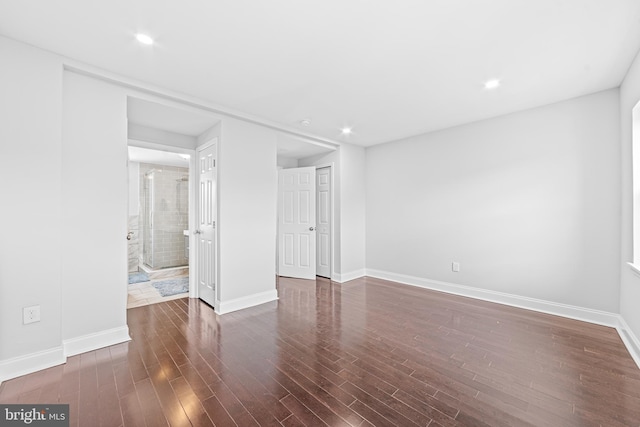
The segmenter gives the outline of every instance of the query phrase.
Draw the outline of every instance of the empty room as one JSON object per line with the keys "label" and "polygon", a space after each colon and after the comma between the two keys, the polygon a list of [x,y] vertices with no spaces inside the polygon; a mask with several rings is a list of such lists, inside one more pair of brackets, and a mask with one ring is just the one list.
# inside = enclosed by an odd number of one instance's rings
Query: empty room
{"label": "empty room", "polygon": [[4,225],[0,237],[0,424],[80,426],[640,426],[640,147],[640,3],[635,0],[341,1],[191,1],[8,0],[0,2],[0,217]]}

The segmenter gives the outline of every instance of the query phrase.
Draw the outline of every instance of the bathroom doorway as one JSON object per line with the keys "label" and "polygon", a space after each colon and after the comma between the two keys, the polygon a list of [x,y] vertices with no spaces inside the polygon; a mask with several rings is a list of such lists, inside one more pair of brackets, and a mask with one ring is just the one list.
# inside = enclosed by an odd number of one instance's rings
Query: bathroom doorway
{"label": "bathroom doorway", "polygon": [[131,308],[188,296],[189,288],[189,220],[190,188],[189,155],[138,147],[129,146],[129,207],[128,262],[129,278],[127,307]]}
{"label": "bathroom doorway", "polygon": [[[222,119],[207,111],[167,99],[153,99],[143,95],[127,97],[127,133],[129,149],[129,262],[128,307],[163,301],[169,298],[198,298],[198,250],[196,243],[197,181],[196,148],[213,138],[220,138]],[[168,291],[169,295],[157,299],[158,292],[167,294],[157,287],[155,281],[172,281],[169,285],[178,287]]]}

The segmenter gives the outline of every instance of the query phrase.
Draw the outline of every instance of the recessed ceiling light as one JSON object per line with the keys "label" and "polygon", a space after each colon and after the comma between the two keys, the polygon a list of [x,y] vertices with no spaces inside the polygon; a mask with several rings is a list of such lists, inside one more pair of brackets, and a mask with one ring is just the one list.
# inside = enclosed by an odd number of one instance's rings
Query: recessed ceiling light
{"label": "recessed ceiling light", "polygon": [[147,45],[152,45],[154,42],[154,40],[149,36],[145,34],[141,33],[137,33],[136,35],[136,39],[141,43]]}
{"label": "recessed ceiling light", "polygon": [[343,135],[348,135],[352,133],[352,129],[348,127],[343,127],[341,131]]}
{"label": "recessed ceiling light", "polygon": [[493,79],[486,81],[484,85],[485,89],[495,89],[500,86],[500,80],[498,79]]}

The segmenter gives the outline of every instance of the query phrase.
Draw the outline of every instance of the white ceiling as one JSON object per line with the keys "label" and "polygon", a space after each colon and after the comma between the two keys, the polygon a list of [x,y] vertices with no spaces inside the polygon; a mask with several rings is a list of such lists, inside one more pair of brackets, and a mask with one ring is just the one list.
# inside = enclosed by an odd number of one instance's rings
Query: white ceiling
{"label": "white ceiling", "polygon": [[215,118],[210,115],[198,113],[192,110],[186,110],[136,98],[128,98],[127,105],[127,114],[128,122],[148,127],[188,136],[195,137],[199,136],[219,122],[219,119]]}
{"label": "white ceiling", "polygon": [[310,157],[319,154],[334,151],[337,147],[330,146],[326,144],[320,144],[286,133],[279,133],[277,136],[277,155],[279,158],[300,159]]}
{"label": "white ceiling", "polygon": [[[334,141],[345,141],[366,146],[512,112],[619,86],[640,45],[640,1],[636,0],[349,0],[307,0],[234,1],[192,0],[188,2],[147,0],[1,0],[0,5],[0,33],[110,71],[202,99],[213,104],[249,114]],[[157,40],[153,47],[142,46],[132,38],[137,31],[146,32]],[[502,86],[493,92],[483,89],[483,82],[491,78],[501,78]],[[341,126],[352,126],[354,133],[348,136],[339,135]],[[311,119],[311,126],[301,127],[301,119]]]}
{"label": "white ceiling", "polygon": [[185,168],[189,168],[189,157],[183,157],[179,154],[171,152],[163,151],[132,146],[128,146],[128,157],[130,161],[135,162],[146,163],[160,165],[181,167]]}

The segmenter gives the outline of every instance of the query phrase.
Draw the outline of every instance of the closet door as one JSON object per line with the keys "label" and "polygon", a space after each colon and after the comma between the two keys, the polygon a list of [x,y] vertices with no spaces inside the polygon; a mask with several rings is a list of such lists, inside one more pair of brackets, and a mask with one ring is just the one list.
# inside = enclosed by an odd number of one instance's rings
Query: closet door
{"label": "closet door", "polygon": [[279,171],[278,200],[278,275],[283,276],[308,279],[315,279],[316,273],[316,208],[315,167],[306,167],[304,168],[284,169]]}

